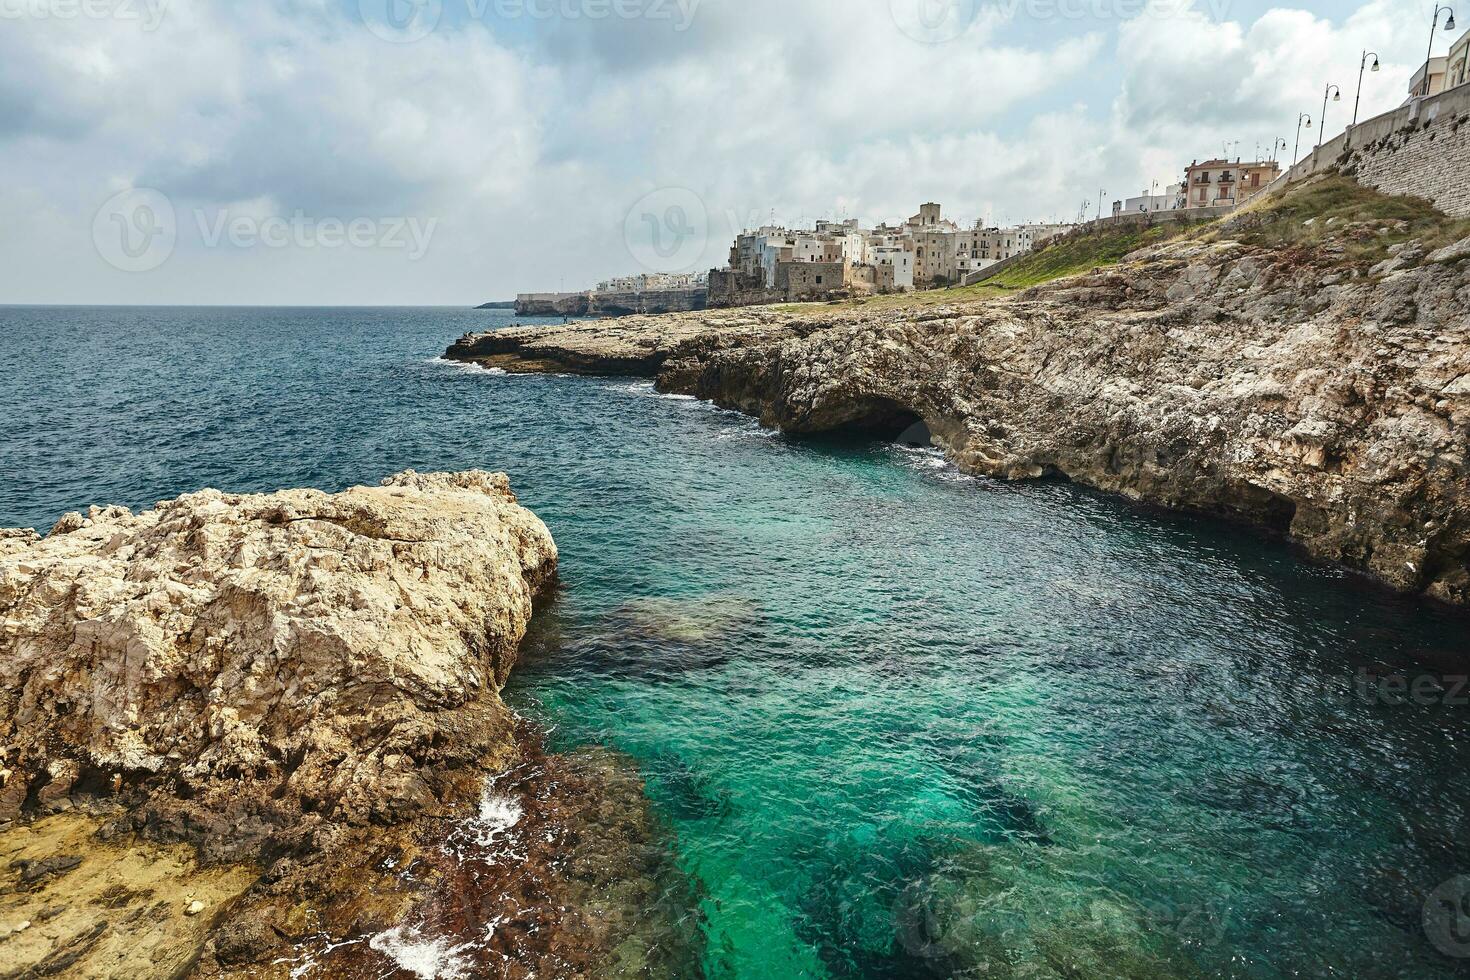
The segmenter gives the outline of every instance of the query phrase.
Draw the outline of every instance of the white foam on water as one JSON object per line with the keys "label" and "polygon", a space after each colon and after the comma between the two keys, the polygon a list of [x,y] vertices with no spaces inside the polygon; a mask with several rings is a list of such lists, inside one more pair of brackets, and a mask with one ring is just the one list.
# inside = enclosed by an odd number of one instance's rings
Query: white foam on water
{"label": "white foam on water", "polygon": [[308,947],[302,950],[298,956],[279,959],[272,962],[272,966],[288,966],[290,980],[305,980],[313,974],[324,959],[328,958],[336,950],[356,945],[367,940],[360,938],[334,943],[322,938],[318,940],[321,944],[320,949]]}
{"label": "white foam on water", "polygon": [[609,390],[644,397],[649,397],[664,400],[687,402],[694,402],[699,400],[694,395],[658,392],[654,382],[648,381],[639,381],[630,383],[613,385],[609,386]]}
{"label": "white foam on water", "polygon": [[750,425],[745,425],[730,427],[714,436],[717,440],[742,439],[754,438],[765,440],[774,440],[782,434],[778,429],[762,427],[752,420]]}
{"label": "white foam on water", "polygon": [[509,830],[519,823],[524,814],[520,804],[512,798],[494,793],[492,788],[487,786],[481,800],[477,818],[473,821],[477,840],[482,846],[491,846],[500,841]]}
{"label": "white foam on water", "polygon": [[411,973],[422,980],[468,980],[472,975],[472,963],[463,955],[469,944],[453,945],[447,938],[427,939],[410,927],[400,926],[373,936],[369,943],[370,947],[388,957],[401,969]]}
{"label": "white foam on water", "polygon": [[966,482],[971,481],[975,478],[960,471],[946,456],[942,450],[936,447],[924,447],[895,445],[890,448],[893,455],[900,464],[931,474],[947,482]]}
{"label": "white foam on water", "polygon": [[499,367],[484,367],[473,363],[451,360],[440,356],[425,360],[426,364],[449,368],[458,373],[491,376],[505,376],[509,373]]}

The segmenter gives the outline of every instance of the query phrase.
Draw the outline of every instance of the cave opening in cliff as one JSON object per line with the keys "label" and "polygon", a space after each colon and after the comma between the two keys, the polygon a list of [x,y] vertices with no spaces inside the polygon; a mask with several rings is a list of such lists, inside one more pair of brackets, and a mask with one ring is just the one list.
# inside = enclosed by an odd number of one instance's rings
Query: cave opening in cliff
{"label": "cave opening in cliff", "polygon": [[864,437],[907,446],[926,447],[933,445],[932,431],[918,414],[898,403],[888,399],[874,399],[864,403],[859,413],[834,431],[841,433],[850,433]]}

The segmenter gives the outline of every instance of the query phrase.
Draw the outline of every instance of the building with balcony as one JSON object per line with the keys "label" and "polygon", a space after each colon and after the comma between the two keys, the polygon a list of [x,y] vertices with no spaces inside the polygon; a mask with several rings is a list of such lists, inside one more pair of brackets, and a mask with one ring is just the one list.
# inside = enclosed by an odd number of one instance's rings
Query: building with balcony
{"label": "building with balcony", "polygon": [[1280,165],[1274,161],[1241,162],[1217,159],[1201,162],[1197,161],[1187,168],[1185,186],[1185,208],[1234,207],[1244,204],[1267,187],[1281,172]]}

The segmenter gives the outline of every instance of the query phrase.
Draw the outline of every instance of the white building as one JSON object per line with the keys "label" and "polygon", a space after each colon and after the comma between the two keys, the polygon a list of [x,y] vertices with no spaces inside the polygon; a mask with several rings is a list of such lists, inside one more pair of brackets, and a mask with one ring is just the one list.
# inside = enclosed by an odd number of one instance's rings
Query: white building
{"label": "white building", "polygon": [[961,281],[965,275],[1036,248],[1051,237],[1071,229],[1072,225],[1034,223],[1005,228],[984,227],[980,222],[967,231],[943,217],[941,205],[929,202],[903,224],[863,229],[855,218],[840,222],[819,221],[813,230],[794,230],[772,225],[738,235],[730,252],[730,268],[774,288],[781,280],[782,265],[845,264],[854,268],[872,267],[872,284],[881,290],[900,290]]}
{"label": "white building", "polygon": [[888,291],[908,291],[914,288],[914,254],[901,246],[885,245],[873,248],[872,263],[878,270],[877,286]]}
{"label": "white building", "polygon": [[1115,216],[1124,213],[1151,213],[1177,210],[1181,206],[1182,196],[1182,184],[1172,184],[1165,188],[1162,194],[1151,193],[1129,198],[1122,202],[1115,202],[1113,212]]}
{"label": "white building", "polygon": [[598,283],[595,292],[602,293],[634,293],[693,289],[708,286],[708,273],[669,274],[661,273],[652,273],[634,276],[617,278]]}

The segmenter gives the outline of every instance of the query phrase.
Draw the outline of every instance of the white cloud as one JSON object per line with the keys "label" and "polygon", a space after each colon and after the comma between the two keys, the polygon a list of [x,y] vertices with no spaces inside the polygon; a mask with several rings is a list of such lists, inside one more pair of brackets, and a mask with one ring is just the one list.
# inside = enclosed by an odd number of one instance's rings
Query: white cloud
{"label": "white cloud", "polygon": [[1216,155],[1223,142],[1240,140],[1240,152],[1249,155],[1258,141],[1268,146],[1275,137],[1294,141],[1297,115],[1306,112],[1315,123],[1309,135],[1314,143],[1328,84],[1340,88],[1342,102],[1328,102],[1327,134],[1339,133],[1351,118],[1363,50],[1372,49],[1381,55],[1382,71],[1365,75],[1361,118],[1367,118],[1400,105],[1406,96],[1408,79],[1421,61],[1428,28],[1417,0],[1372,0],[1338,23],[1302,10],[1272,9],[1251,24],[1212,22],[1196,12],[1172,24],[1142,18],[1124,25],[1119,33],[1118,60],[1125,80],[1114,112],[1119,131],[1151,144],[1178,145],[1193,141],[1197,146],[1190,157]]}
{"label": "white cloud", "polygon": [[[648,190],[686,186],[705,200],[712,218],[705,264],[722,262],[731,226],[775,212],[784,219],[843,213],[873,220],[901,218],[932,197],[960,216],[1020,219],[1071,215],[1102,186],[1123,197],[1238,138],[1243,152],[1283,132],[1335,72],[1350,102],[1360,44],[1375,41],[1385,62],[1365,100],[1365,115],[1394,105],[1414,62],[1414,0],[1374,0],[1338,23],[1302,11],[1272,10],[1245,24],[1197,14],[1066,24],[1024,22],[1016,4],[987,4],[958,40],[936,45],[915,42],[894,26],[887,0],[703,0],[687,32],[646,20],[476,20],[453,16],[417,44],[388,44],[363,27],[340,0],[285,0],[237,6],[221,0],[174,0],[155,32],[124,23],[76,20],[0,24],[0,221],[0,302],[470,302],[637,270],[622,238],[626,210]],[[189,230],[197,209],[212,217],[232,213],[438,220],[431,250],[419,263],[386,251],[205,248]],[[131,277],[106,266],[91,247],[92,218],[99,203],[126,186],[156,186],[174,201],[182,218],[179,245],[163,268]]]}

